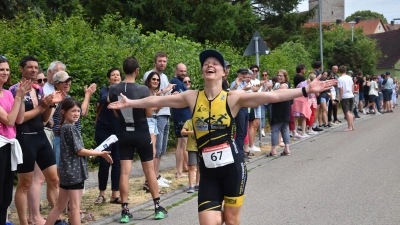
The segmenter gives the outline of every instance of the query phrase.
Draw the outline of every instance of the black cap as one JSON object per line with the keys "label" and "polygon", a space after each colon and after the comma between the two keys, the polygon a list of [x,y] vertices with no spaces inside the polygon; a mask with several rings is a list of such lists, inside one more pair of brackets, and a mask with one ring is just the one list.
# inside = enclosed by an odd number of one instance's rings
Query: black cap
{"label": "black cap", "polygon": [[249,69],[245,68],[241,68],[237,71],[238,75],[240,73],[249,73]]}
{"label": "black cap", "polygon": [[215,50],[206,50],[202,52],[201,52],[199,56],[200,62],[201,63],[201,67],[203,67],[203,65],[206,59],[210,57],[214,57],[219,61],[221,65],[225,68],[225,61],[222,55],[222,54]]}

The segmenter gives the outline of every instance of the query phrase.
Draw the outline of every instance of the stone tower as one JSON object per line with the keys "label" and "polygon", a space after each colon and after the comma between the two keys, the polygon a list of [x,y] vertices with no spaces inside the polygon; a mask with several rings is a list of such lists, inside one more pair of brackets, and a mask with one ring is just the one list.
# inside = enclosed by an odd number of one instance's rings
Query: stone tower
{"label": "stone tower", "polygon": [[[330,22],[334,23],[338,20],[344,21],[345,19],[345,11],[344,13],[345,7],[345,0],[321,0],[322,8],[322,22]],[[319,0],[309,0],[309,9],[311,9],[318,5]],[[317,6],[316,14],[313,18],[308,21],[310,22],[318,22],[318,8]]]}

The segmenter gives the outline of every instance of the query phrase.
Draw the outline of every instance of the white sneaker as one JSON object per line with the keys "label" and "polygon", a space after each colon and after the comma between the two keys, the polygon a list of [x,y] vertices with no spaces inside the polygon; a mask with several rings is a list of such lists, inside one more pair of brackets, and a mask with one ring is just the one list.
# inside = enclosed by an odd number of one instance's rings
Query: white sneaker
{"label": "white sneaker", "polygon": [[170,184],[173,182],[161,176],[160,177],[159,179],[160,179],[166,184]]}
{"label": "white sneaker", "polygon": [[160,179],[158,179],[157,182],[159,187],[161,187],[168,188],[169,186],[169,185],[165,183]]}
{"label": "white sneaker", "polygon": [[249,151],[256,152],[260,152],[261,150],[261,149],[253,145],[252,147],[249,147]]}
{"label": "white sneaker", "polygon": [[364,114],[368,114],[366,112],[366,109],[364,107],[363,110],[362,110]]}
{"label": "white sneaker", "polygon": [[263,129],[261,132],[262,137],[265,137],[265,133]]}
{"label": "white sneaker", "polygon": [[307,131],[308,136],[309,135],[314,135],[319,133],[315,131],[314,131]]}
{"label": "white sneaker", "polygon": [[302,139],[303,138],[311,137],[309,135],[305,133],[306,134],[301,135]]}
{"label": "white sneaker", "polygon": [[382,113],[378,112],[376,112],[375,115],[382,115]]}
{"label": "white sneaker", "polygon": [[302,138],[302,136],[296,133],[296,134],[293,135],[293,138],[297,138],[298,139]]}

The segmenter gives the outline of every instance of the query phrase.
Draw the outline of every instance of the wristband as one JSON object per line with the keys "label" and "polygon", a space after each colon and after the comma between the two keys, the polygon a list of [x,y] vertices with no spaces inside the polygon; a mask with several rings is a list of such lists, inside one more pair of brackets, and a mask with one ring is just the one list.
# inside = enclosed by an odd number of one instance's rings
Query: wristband
{"label": "wristband", "polygon": [[306,91],[306,87],[302,87],[302,92],[304,97],[308,97],[308,95]]}
{"label": "wristband", "polygon": [[56,108],[56,107],[55,103],[54,105],[50,105],[49,108]]}

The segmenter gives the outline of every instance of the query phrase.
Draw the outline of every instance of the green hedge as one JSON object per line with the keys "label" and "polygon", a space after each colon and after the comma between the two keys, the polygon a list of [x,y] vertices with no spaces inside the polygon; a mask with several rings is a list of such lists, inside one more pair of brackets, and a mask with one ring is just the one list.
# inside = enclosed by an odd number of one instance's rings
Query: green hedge
{"label": "green hedge", "polygon": [[[93,27],[83,19],[82,15],[76,15],[63,19],[59,18],[49,22],[44,16],[36,17],[34,13],[29,12],[10,21],[2,20],[0,24],[0,54],[5,55],[10,61],[11,71],[14,83],[21,78],[18,69],[18,65],[21,58],[26,55],[32,55],[38,58],[40,67],[45,70],[52,61],[59,60],[66,64],[68,73],[74,77],[73,83],[69,95],[83,101],[83,86],[92,83],[97,83],[99,89],[107,84],[106,73],[111,67],[122,67],[122,61],[128,56],[135,56],[140,64],[140,75],[153,68],[153,57],[156,52],[163,51],[168,54],[168,65],[165,73],[172,79],[175,65],[181,62],[187,65],[188,74],[192,80],[194,89],[201,88],[203,81],[202,81],[198,56],[203,49],[218,49],[232,65],[230,80],[234,80],[234,72],[241,67],[248,67],[255,62],[255,57],[243,57],[241,52],[226,44],[213,45],[207,44],[203,45],[190,41],[184,37],[177,37],[173,34],[162,31],[140,35],[141,25],[136,25],[134,19],[126,23],[121,20],[118,14],[105,16],[99,26]],[[288,43],[273,51],[269,56],[264,55],[260,57],[261,69],[269,68],[274,74],[278,69],[287,68],[292,77],[295,66],[300,62],[310,64],[309,57],[301,44]],[[94,125],[95,111],[94,107],[90,107],[89,115],[82,120],[83,139],[86,147],[92,147],[96,145],[94,139]],[[91,106],[97,102],[98,93],[91,98]],[[175,137],[171,134],[170,141],[170,146],[175,146]],[[142,82],[141,76],[138,82]]]}

